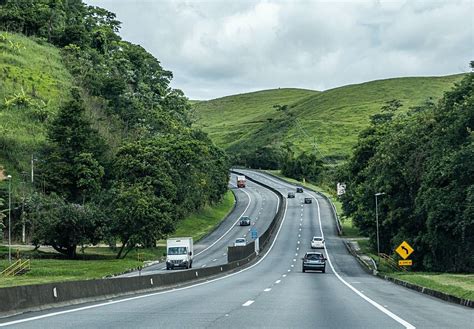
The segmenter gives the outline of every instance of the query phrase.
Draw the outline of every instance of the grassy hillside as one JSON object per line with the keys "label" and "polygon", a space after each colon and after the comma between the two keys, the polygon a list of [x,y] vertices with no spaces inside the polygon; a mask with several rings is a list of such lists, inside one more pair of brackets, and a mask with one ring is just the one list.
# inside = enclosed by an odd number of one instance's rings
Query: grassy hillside
{"label": "grassy hillside", "polygon": [[[194,105],[199,117],[198,124],[211,136],[218,145],[232,151],[268,144],[280,145],[287,141],[293,143],[298,151],[311,150],[316,146],[319,152],[328,158],[343,159],[349,155],[360,131],[367,126],[370,116],[380,111],[381,106],[387,101],[394,99],[402,100],[404,110],[412,106],[419,105],[429,98],[436,99],[440,98],[444,92],[452,88],[455,82],[461,80],[462,74],[442,77],[421,77],[388,79],[341,87],[321,92],[291,89],[272,90],[226,97],[198,103]],[[278,112],[272,107],[276,104],[289,104],[289,113]]]}
{"label": "grassy hillside", "polygon": [[72,78],[62,63],[58,48],[47,45],[42,45],[26,37],[15,34],[0,32],[0,167],[9,168],[8,172],[18,179],[20,173],[24,171],[29,172],[29,160],[33,152],[45,139],[45,124],[50,116],[57,111],[61,102],[65,100],[72,83]]}
{"label": "grassy hillside", "polygon": [[280,104],[281,105],[285,104],[289,105],[294,104],[298,101],[309,97],[318,93],[317,91],[288,88],[267,90],[224,97],[209,101],[203,101],[193,104],[196,110],[198,119],[198,125],[202,127],[218,145],[226,148],[235,143],[239,143],[245,141],[244,132],[248,130],[254,131],[269,121],[266,120],[276,112],[272,105]]}

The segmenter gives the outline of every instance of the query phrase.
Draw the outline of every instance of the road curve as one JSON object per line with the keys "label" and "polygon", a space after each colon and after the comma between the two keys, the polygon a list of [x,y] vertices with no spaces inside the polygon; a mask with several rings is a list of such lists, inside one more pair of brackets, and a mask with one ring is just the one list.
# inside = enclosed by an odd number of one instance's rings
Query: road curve
{"label": "road curve", "polygon": [[[0,326],[11,326],[17,328],[64,328],[66,323],[68,328],[179,328],[236,328],[253,327],[298,328],[468,328],[472,326],[473,314],[471,309],[434,299],[367,274],[346,250],[340,238],[336,235],[334,220],[330,211],[330,206],[325,199],[312,192],[306,192],[288,200],[284,218],[278,230],[277,237],[268,253],[255,264],[239,272],[205,282],[176,289],[109,301],[16,316],[0,321]],[[325,274],[317,272],[302,273],[300,256],[308,249],[311,237],[322,233],[325,237],[328,256],[332,265]],[[258,172],[246,171],[246,175],[272,185],[284,194],[295,188],[286,183]],[[313,196],[313,204],[302,204],[303,196]]]}
{"label": "road curve", "polygon": [[[247,182],[247,187],[242,189],[238,189],[235,184],[237,175],[231,174],[230,185],[236,197],[236,206],[230,215],[213,231],[207,236],[196,243],[194,247],[194,254],[195,254],[193,266],[195,268],[218,265],[227,263],[227,247],[232,244],[237,238],[244,237],[250,241],[250,232],[251,227],[255,227],[258,232],[263,232],[267,229],[277,210],[278,204],[278,198],[276,194],[260,185],[250,181]],[[167,273],[164,264],[157,264],[145,268],[141,271],[141,275],[147,275],[163,273]],[[252,221],[252,226],[239,226],[239,218],[244,215],[249,216]],[[139,275],[137,271],[118,276],[121,277],[129,277]]]}

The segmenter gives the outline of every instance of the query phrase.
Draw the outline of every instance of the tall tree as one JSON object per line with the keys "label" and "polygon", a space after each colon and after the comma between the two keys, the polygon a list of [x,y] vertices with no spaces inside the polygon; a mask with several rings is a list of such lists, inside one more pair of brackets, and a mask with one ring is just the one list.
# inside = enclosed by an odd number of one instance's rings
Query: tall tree
{"label": "tall tree", "polygon": [[70,202],[84,202],[92,196],[87,192],[96,192],[101,185],[101,180],[104,174],[104,167],[100,164],[104,157],[105,145],[96,131],[92,129],[90,123],[84,116],[85,109],[78,90],[74,89],[71,96],[72,99],[61,108],[57,116],[53,121],[48,131],[48,138],[49,144],[42,157],[39,168],[44,176],[47,192],[55,192],[65,196]]}

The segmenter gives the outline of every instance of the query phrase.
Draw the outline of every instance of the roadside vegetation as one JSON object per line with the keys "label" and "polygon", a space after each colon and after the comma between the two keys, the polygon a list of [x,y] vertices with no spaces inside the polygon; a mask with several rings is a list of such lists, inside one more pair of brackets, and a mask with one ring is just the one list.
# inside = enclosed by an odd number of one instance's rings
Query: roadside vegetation
{"label": "roadside vegetation", "polygon": [[396,273],[389,273],[388,276],[404,281],[441,292],[465,299],[474,300],[474,274],[459,274],[443,273],[421,272],[408,272],[406,273],[398,272]]}
{"label": "roadside vegetation", "polygon": [[360,249],[359,253],[371,257],[378,265],[378,269],[381,274],[424,287],[446,293],[461,298],[474,300],[474,274],[461,274],[449,273],[427,272],[416,272],[409,270],[408,272],[396,271],[391,267],[387,263],[384,259],[378,260],[376,247],[370,241],[360,233],[359,229],[354,224],[351,217],[347,217],[344,213],[342,207],[342,202],[332,193],[325,189],[306,181],[305,182],[286,177],[277,170],[265,170],[268,172],[288,182],[307,187],[324,194],[331,199],[340,217],[343,229],[343,238],[356,241]]}
{"label": "roadside vegetation", "polygon": [[363,235],[368,236],[372,247],[376,246],[375,193],[384,192],[379,198],[379,215],[380,251],[393,256],[395,248],[403,241],[407,241],[415,250],[412,256],[414,270],[423,271],[469,273],[474,271],[474,207],[474,145],[473,141],[474,115],[474,74],[467,75],[437,103],[430,102],[411,108],[409,112],[400,111],[400,102],[392,102],[383,107],[381,112],[371,117],[369,128],[361,132],[352,157],[340,172],[339,180],[347,183],[346,193],[342,198],[344,212],[352,218]]}
{"label": "roadside vegetation", "polygon": [[275,165],[275,158],[289,149],[295,158],[304,152],[313,153],[326,163],[337,164],[348,160],[351,154],[351,150],[357,143],[358,134],[368,126],[371,116],[380,112],[380,108],[387,102],[394,99],[400,100],[402,104],[401,111],[408,111],[410,107],[419,106],[429,99],[434,103],[447,91],[463,78],[462,74],[440,77],[418,77],[387,79],[346,86],[321,92],[295,89],[277,89],[229,96],[212,100],[199,102],[193,105],[198,118],[196,125],[206,131],[217,145],[225,149],[235,164],[264,169],[280,169],[279,165]]}
{"label": "roadside vegetation", "polygon": [[[80,1],[42,1],[5,1],[0,6],[0,97],[0,211],[2,222],[0,229],[6,229],[6,211],[10,183],[4,179],[12,174],[12,225],[13,241],[19,241],[24,227],[27,240],[33,244],[49,246],[68,259],[77,259],[83,246],[105,244],[113,248],[116,258],[125,258],[138,247],[153,248],[159,240],[173,234],[183,219],[190,215],[218,204],[227,192],[229,162],[225,153],[214,144],[203,131],[192,127],[192,108],[182,91],[170,88],[172,73],[164,69],[158,60],[141,47],[122,40],[119,35],[120,23],[113,13],[101,8],[87,5]],[[30,182],[31,160],[34,166],[34,181]]]}
{"label": "roadside vegetation", "polygon": [[[118,274],[144,266],[147,262],[160,260],[165,252],[165,246],[164,241],[159,241],[156,247],[144,248],[138,247],[131,250],[125,257],[120,259],[116,259],[117,249],[105,246],[97,247],[87,247],[78,251],[75,260],[70,260],[50,247],[42,247],[37,250],[30,246],[13,247],[12,252],[15,258],[18,251],[20,259],[31,259],[31,270],[24,275],[12,277],[1,277],[0,282],[0,287],[4,287],[76,280],[96,279]],[[228,191],[222,200],[215,205],[205,207],[196,213],[189,215],[177,224],[174,236],[192,236],[195,242],[215,228],[233,208],[235,200],[232,192]],[[0,271],[8,266],[8,246],[0,246]]]}

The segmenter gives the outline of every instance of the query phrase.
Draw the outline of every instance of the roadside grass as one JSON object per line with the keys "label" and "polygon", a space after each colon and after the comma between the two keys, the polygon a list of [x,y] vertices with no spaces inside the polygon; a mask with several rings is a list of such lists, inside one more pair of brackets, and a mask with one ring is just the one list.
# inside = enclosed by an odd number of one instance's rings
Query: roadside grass
{"label": "roadside grass", "polygon": [[235,201],[234,195],[231,191],[227,191],[222,201],[214,207],[206,206],[205,208],[181,221],[173,236],[189,236],[193,237],[193,241],[196,242],[214,229],[230,212],[233,208]]}
{"label": "roadside grass", "polygon": [[[156,260],[162,257],[166,250],[162,243],[155,248],[137,248],[130,251],[124,259],[114,259],[118,251],[108,247],[87,247],[82,251],[78,249],[77,260],[64,259],[64,257],[49,247],[43,247],[35,251],[32,246],[15,246],[12,250],[12,255],[16,258],[17,251],[22,259],[31,258],[31,270],[24,275],[12,277],[0,277],[0,287],[4,287],[66,281],[96,279],[117,274],[143,266],[144,262]],[[232,192],[228,191],[221,202],[214,206],[207,206],[199,212],[191,215],[180,222],[173,236],[192,236],[194,240],[198,240],[216,227],[233,208],[235,200]],[[9,265],[7,258],[8,254],[8,247],[0,245],[0,272]]]}
{"label": "roadside grass", "polygon": [[[460,274],[448,273],[426,272],[414,272],[410,271],[406,272],[396,272],[388,266],[386,262],[382,259],[380,263],[378,263],[378,269],[382,274],[407,282],[462,298],[474,300],[474,274]],[[369,240],[360,240],[357,240],[362,254],[368,255],[378,262],[377,254],[373,247],[370,244]]]}
{"label": "roadside grass", "polygon": [[[163,247],[133,250],[123,259],[115,259],[116,254],[111,248],[103,247],[88,248],[82,253],[78,253],[78,259],[74,260],[62,259],[58,253],[49,249],[46,251],[32,251],[34,247],[22,247],[20,253],[22,258],[31,258],[31,270],[24,275],[12,277],[0,277],[0,287],[4,287],[66,281],[96,279],[124,272],[130,269],[133,269],[143,265],[143,260],[152,260],[161,256],[166,249]],[[8,266],[8,260],[0,260],[0,268],[3,269]],[[3,256],[8,252],[6,247],[0,247],[0,255]],[[138,260],[138,253],[141,253],[141,261]]]}
{"label": "roadside grass", "polygon": [[[411,77],[380,80],[340,87],[321,92],[296,89],[277,89],[229,96],[212,100],[198,102],[193,105],[198,118],[197,125],[207,132],[216,144],[228,150],[243,150],[260,145],[271,145],[280,146],[287,142],[294,144],[296,153],[312,150],[315,142],[318,150],[323,156],[334,159],[335,162],[344,161],[351,153],[351,149],[356,144],[358,133],[368,125],[370,116],[379,112],[384,103],[393,99],[399,99],[403,104],[401,111],[406,111],[410,107],[420,105],[429,99],[435,102],[457,82],[462,80],[463,74],[438,77]],[[276,104],[289,106],[289,112],[296,121],[284,113],[273,108]]]}
{"label": "roadside grass", "polygon": [[424,287],[446,293],[461,298],[472,300],[474,300],[474,274],[462,274],[440,273],[414,272],[408,272],[404,273],[388,273],[385,275]]}

